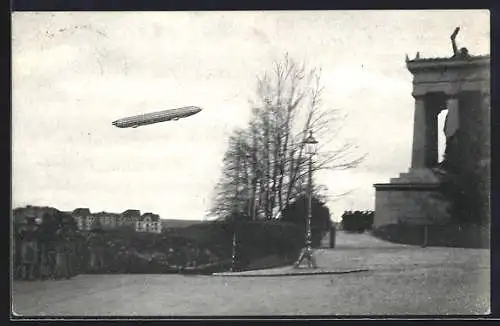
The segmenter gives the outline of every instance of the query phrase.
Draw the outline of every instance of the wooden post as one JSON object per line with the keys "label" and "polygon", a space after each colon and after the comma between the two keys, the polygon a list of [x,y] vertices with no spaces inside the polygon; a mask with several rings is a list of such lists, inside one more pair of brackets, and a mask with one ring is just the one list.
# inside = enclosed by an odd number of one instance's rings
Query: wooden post
{"label": "wooden post", "polygon": [[330,229],[330,248],[335,248],[336,234],[336,229],[333,225]]}
{"label": "wooden post", "polygon": [[424,226],[424,234],[422,247],[426,248],[428,241],[428,223],[426,222]]}

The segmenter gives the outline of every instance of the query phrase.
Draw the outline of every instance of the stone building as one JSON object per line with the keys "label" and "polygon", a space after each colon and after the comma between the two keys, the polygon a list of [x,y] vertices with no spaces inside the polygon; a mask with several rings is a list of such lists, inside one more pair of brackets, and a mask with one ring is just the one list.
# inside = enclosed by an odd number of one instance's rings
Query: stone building
{"label": "stone building", "polygon": [[140,210],[134,209],[128,209],[120,214],[120,218],[118,220],[118,225],[122,227],[130,228],[134,230],[135,230],[136,222],[140,220],[141,216],[141,214]]}
{"label": "stone building", "polygon": [[[374,228],[389,224],[406,223],[414,224],[447,223],[450,219],[450,201],[441,194],[442,177],[440,173],[443,169],[472,180],[478,187],[471,190],[481,198],[482,205],[476,219],[489,220],[490,151],[490,56],[469,56],[466,50],[447,58],[422,58],[418,55],[414,60],[406,60],[407,69],[413,74],[413,96],[415,100],[413,140],[411,166],[408,172],[402,173],[388,183],[375,184],[376,194]],[[447,166],[445,162],[438,162],[438,114],[443,110],[447,110],[447,120],[444,131],[447,139],[446,159],[454,162],[454,166]]]}
{"label": "stone building", "polygon": [[160,220],[159,215],[151,213],[144,213],[136,223],[136,228],[134,229],[138,232],[142,232],[161,233],[162,229],[162,224]]}
{"label": "stone building", "polygon": [[[157,221],[160,225],[158,215],[147,213],[141,217],[140,210],[133,209],[129,209],[121,213],[115,213],[102,211],[102,212],[93,213],[87,208],[78,208],[70,212],[76,222],[79,230],[84,231],[90,231],[95,229],[110,230],[122,227],[128,228],[132,230],[137,230],[137,222],[142,221],[147,217],[151,220],[150,224],[147,224],[149,222],[144,221],[147,225],[147,229],[155,230]],[[161,231],[161,225],[156,228]],[[150,231],[155,232],[157,231]]]}
{"label": "stone building", "polygon": [[115,213],[103,212],[100,212],[93,214],[94,217],[98,223],[100,229],[107,230],[114,229],[118,227],[118,222],[120,218],[120,214]]}

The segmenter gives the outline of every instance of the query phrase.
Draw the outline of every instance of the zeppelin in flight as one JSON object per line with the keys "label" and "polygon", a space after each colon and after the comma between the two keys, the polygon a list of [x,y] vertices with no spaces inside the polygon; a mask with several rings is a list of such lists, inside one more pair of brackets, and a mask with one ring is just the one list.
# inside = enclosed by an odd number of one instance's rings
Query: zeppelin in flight
{"label": "zeppelin in flight", "polygon": [[191,106],[174,109],[164,110],[162,111],[145,114],[124,118],[112,122],[113,125],[120,128],[128,128],[130,127],[135,128],[139,126],[157,123],[166,121],[175,120],[175,121],[195,114],[201,111],[202,109],[198,107]]}

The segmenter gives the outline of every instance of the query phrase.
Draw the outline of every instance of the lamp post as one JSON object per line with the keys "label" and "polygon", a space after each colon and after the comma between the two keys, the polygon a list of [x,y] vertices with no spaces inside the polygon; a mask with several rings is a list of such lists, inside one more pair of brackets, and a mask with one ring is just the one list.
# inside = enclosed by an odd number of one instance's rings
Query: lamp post
{"label": "lamp post", "polygon": [[306,227],[305,246],[302,250],[300,255],[294,267],[298,268],[305,258],[307,261],[308,267],[316,268],[316,264],[315,259],[313,255],[312,244],[311,219],[312,219],[312,157],[316,150],[317,141],[313,136],[311,130],[308,137],[304,141],[305,148],[306,152],[309,156],[308,169],[308,203],[307,216]]}
{"label": "lamp post", "polygon": [[232,241],[232,257],[231,268],[231,272],[235,272],[236,270],[236,263],[237,265],[236,258],[236,248],[237,244],[236,231],[236,224],[234,224],[233,236]]}

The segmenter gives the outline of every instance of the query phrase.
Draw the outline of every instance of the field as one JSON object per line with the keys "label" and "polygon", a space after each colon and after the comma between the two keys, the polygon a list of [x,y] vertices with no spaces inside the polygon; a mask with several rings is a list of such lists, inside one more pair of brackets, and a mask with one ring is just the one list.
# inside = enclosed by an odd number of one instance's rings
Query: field
{"label": "field", "polygon": [[489,250],[481,249],[446,248],[424,248],[387,243],[367,235],[352,235],[338,232],[336,249],[318,249],[316,255],[319,267],[324,270],[369,269],[365,272],[325,275],[264,276],[280,269],[255,272],[261,277],[170,275],[81,275],[69,280],[35,282],[17,281],[13,283],[13,307],[17,315],[79,316],[238,316],[279,315],[368,315],[485,314],[489,312],[490,302],[490,281]]}
{"label": "field", "polygon": [[193,225],[204,223],[204,221],[198,220],[185,220],[167,219],[163,219],[161,220],[162,228],[181,228]]}

